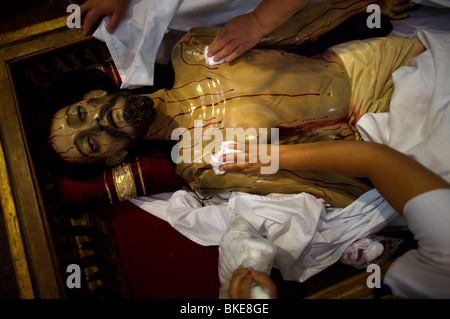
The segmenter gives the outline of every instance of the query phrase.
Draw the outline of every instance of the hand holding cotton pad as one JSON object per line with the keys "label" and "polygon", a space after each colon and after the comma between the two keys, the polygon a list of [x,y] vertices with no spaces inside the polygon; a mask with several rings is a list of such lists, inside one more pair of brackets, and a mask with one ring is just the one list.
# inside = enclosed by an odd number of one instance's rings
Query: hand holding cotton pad
{"label": "hand holding cotton pad", "polygon": [[224,58],[219,61],[214,61],[214,56],[212,57],[208,57],[208,50],[209,46],[206,46],[204,52],[205,59],[207,64],[211,66],[212,66],[223,63],[223,61],[224,63],[226,58]]}

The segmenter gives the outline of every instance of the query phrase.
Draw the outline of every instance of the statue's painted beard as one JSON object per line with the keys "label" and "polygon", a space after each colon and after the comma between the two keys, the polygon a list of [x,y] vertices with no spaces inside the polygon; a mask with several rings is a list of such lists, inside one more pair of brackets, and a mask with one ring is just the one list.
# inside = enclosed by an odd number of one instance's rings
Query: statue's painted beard
{"label": "statue's painted beard", "polygon": [[147,96],[136,95],[129,92],[124,91],[115,94],[115,97],[110,100],[101,110],[99,116],[100,120],[106,117],[111,126],[117,128],[117,125],[108,117],[110,113],[109,111],[113,108],[117,99],[123,96],[126,100],[123,111],[123,117],[127,124],[134,128],[134,135],[132,136],[122,131],[105,127],[103,129],[112,136],[119,137],[124,137],[132,139],[136,141],[142,140],[145,136],[151,123],[156,119],[156,112],[153,107],[154,105],[153,101]]}

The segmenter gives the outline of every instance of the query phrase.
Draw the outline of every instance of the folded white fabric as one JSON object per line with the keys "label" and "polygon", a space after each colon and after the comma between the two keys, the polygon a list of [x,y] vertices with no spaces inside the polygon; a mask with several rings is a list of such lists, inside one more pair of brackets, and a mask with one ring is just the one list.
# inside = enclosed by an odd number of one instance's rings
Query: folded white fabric
{"label": "folded white fabric", "polygon": [[158,56],[160,47],[167,29],[185,32],[194,27],[202,26],[217,27],[222,27],[231,19],[236,16],[251,12],[262,0],[152,0],[131,0],[126,13],[115,32],[111,35],[107,31],[107,26],[111,17],[105,17],[93,36],[97,39],[106,43],[122,80],[122,89],[131,89],[144,86],[153,85],[154,65]]}
{"label": "folded white fabric", "polygon": [[[221,193],[220,198],[216,195],[204,203],[191,192],[183,190],[178,191],[168,200],[152,195],[129,200],[144,210],[169,222],[175,229],[188,238],[201,245],[218,245],[225,234],[233,216],[240,215],[262,236],[278,247],[273,266],[280,270],[285,280],[294,280],[302,282],[338,261],[345,249],[357,239],[374,234],[390,222],[397,214],[374,188],[363,195],[350,205],[342,209],[336,209],[331,213],[324,202],[307,193],[293,194],[272,194],[265,196],[242,193]],[[234,264],[226,269],[234,269],[240,264]],[[221,247],[222,253],[231,247]],[[219,272],[223,266],[222,262],[219,266]],[[227,259],[228,263],[235,260]]]}
{"label": "folded white fabric", "polygon": [[[273,261],[276,253],[276,248],[274,244],[259,234],[257,230],[251,226],[245,218],[238,214],[233,214],[226,231],[219,244],[219,275],[221,284],[220,291],[220,298],[229,298],[227,293],[233,272],[240,265],[245,268],[252,268],[257,271],[263,272],[269,275],[273,265]],[[263,285],[259,286],[252,286],[252,298],[254,292],[257,299],[268,299],[270,296],[268,290]]]}
{"label": "folded white fabric", "polygon": [[226,58],[224,58],[216,62],[215,60],[214,62],[214,56],[212,57],[208,57],[208,50],[209,46],[206,46],[204,52],[205,59],[207,64],[210,64],[208,65],[213,66],[219,64],[224,63]]}
{"label": "folded white fabric", "polygon": [[95,38],[105,42],[107,46],[122,81],[121,89],[132,89],[144,86],[153,85],[154,66],[159,47],[172,18],[179,8],[180,0],[167,0],[163,1],[151,0],[132,0],[120,24],[113,34],[107,33],[107,26],[111,17],[105,17],[99,27],[93,35]]}
{"label": "folded white fabric", "polygon": [[219,167],[227,163],[233,163],[235,159],[226,160],[228,161],[223,161],[223,156],[229,154],[240,153],[243,151],[237,150],[232,148],[232,145],[237,144],[233,141],[226,141],[221,144],[221,147],[219,151],[214,154],[211,153],[210,158],[210,163],[216,175],[220,175],[224,174],[224,171],[219,171]]}

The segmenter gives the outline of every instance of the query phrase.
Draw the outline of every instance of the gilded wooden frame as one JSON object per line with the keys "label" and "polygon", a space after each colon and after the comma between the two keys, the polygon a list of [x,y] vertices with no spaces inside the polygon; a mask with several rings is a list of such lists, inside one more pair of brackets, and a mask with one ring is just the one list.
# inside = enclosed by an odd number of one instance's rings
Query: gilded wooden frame
{"label": "gilded wooden frame", "polygon": [[39,190],[36,184],[33,166],[29,158],[26,140],[22,126],[16,94],[10,68],[10,64],[25,57],[90,39],[82,34],[81,29],[68,29],[64,17],[10,33],[0,35],[0,142],[0,202],[7,231],[20,298],[60,298],[64,296],[63,282],[56,258],[49,228],[47,217],[44,211]]}

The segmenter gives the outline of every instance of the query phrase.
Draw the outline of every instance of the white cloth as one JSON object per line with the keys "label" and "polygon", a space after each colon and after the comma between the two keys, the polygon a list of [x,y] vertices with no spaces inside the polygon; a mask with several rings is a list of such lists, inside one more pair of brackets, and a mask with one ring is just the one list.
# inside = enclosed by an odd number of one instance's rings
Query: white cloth
{"label": "white cloth", "polygon": [[[215,196],[203,206],[198,198],[191,193],[184,190],[176,191],[168,200],[161,200],[161,195],[142,197],[130,200],[142,209],[165,220],[186,237],[202,245],[218,245],[224,235],[233,216],[240,215],[256,230],[259,235],[266,238],[276,246],[277,253],[273,265],[279,269],[286,280],[296,280],[301,282],[316,274],[338,260],[343,250],[356,239],[375,233],[395,217],[396,213],[375,190],[370,191],[346,208],[330,211],[323,201],[305,193],[295,194],[272,194],[268,196],[240,193],[225,193],[219,196]],[[221,247],[222,251],[228,247]]]}
{"label": "white cloth", "polygon": [[173,193],[166,193],[130,199],[130,201],[145,211],[168,222],[172,227],[191,240],[203,246],[210,246],[217,245],[222,237],[229,222],[230,214],[228,210],[228,201],[230,197],[230,193],[224,193],[214,196],[210,199],[204,202],[205,206],[202,206],[202,201],[191,193],[185,190],[180,190]]}
{"label": "white cloth", "polygon": [[108,34],[106,27],[111,17],[105,17],[96,31],[93,36],[98,39],[105,42],[109,50],[122,81],[121,88],[125,88],[129,89],[147,85],[153,85],[153,79],[155,59],[161,42],[165,32],[169,26],[171,20],[178,8],[180,0],[166,0],[162,1],[154,0],[131,0],[128,8],[121,22],[113,34]]}
{"label": "white cloth", "polygon": [[422,194],[408,201],[404,209],[404,214],[410,229],[418,243],[418,249],[410,250],[392,264],[385,275],[384,283],[390,287],[393,294],[410,298],[450,298],[450,209],[450,189],[441,189]]}
{"label": "white cloth", "polygon": [[427,50],[412,60],[412,66],[401,67],[393,73],[394,91],[391,101],[389,113],[379,114],[366,114],[357,122],[357,128],[364,140],[382,143],[411,156],[450,182],[450,87],[448,83],[450,66],[450,33],[438,33],[434,34],[424,31],[420,31],[417,35]]}
{"label": "white cloth", "polygon": [[236,16],[244,14],[254,10],[262,0],[180,0],[180,5],[170,24],[170,28],[175,30],[188,31],[193,27],[205,26],[214,27],[221,27],[227,23],[231,19]]}
{"label": "white cloth", "polygon": [[250,12],[262,1],[260,0],[143,0],[131,0],[128,8],[121,22],[113,34],[107,32],[107,27],[110,17],[105,17],[95,32],[94,37],[106,43],[122,81],[122,88],[132,89],[137,87],[153,85],[154,66],[159,49],[165,33],[169,29],[187,31],[193,27],[202,26],[221,27],[233,17]]}
{"label": "white cloth", "polygon": [[[228,291],[230,280],[235,269],[240,265],[245,268],[252,268],[257,271],[265,273],[269,275],[271,271],[276,251],[275,245],[270,241],[260,235],[258,231],[251,226],[243,216],[235,214],[231,218],[225,234],[222,238],[219,244],[219,278],[221,283],[219,297],[222,298],[229,298]],[[260,292],[264,293],[266,289],[261,289]],[[269,297],[266,292],[265,300]]]}

